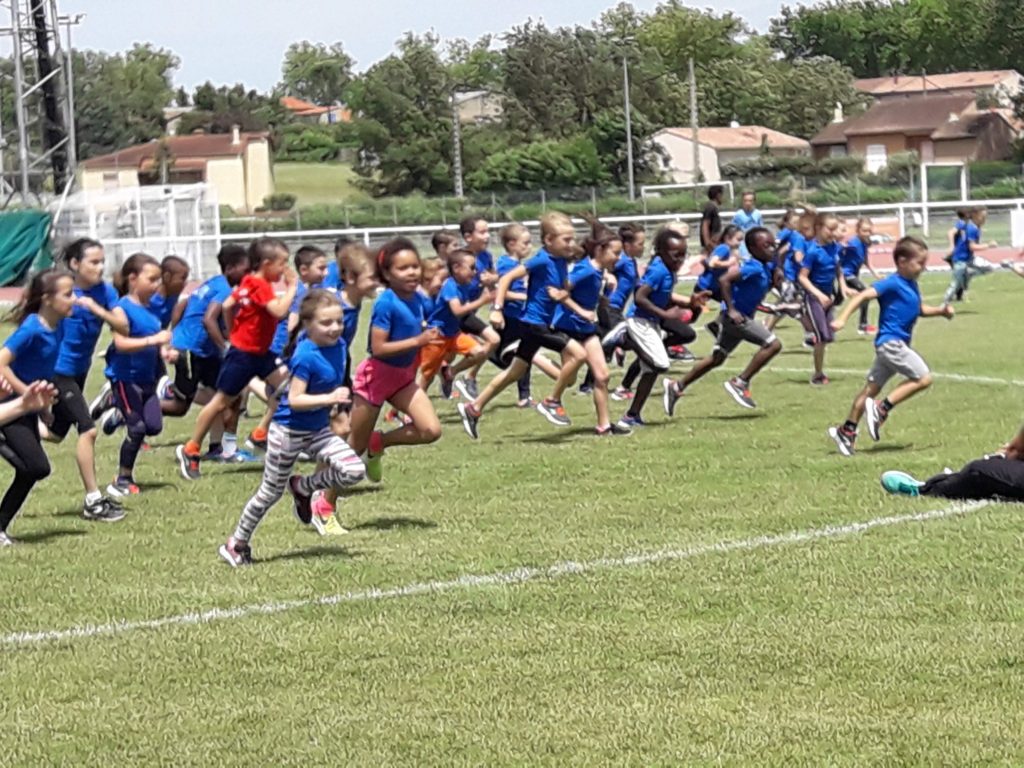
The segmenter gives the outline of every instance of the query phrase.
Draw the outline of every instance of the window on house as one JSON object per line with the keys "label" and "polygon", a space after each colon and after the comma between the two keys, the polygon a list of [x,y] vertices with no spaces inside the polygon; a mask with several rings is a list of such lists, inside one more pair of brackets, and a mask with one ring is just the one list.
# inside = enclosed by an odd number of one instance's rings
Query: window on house
{"label": "window on house", "polygon": [[887,165],[887,150],[885,144],[871,144],[866,147],[865,162],[866,170],[870,173],[876,173]]}
{"label": "window on house", "polygon": [[848,153],[846,145],[842,144],[838,145],[834,145],[830,146],[829,153],[829,157],[845,157]]}
{"label": "window on house", "polygon": [[119,174],[116,172],[104,172],[102,178],[103,190],[114,190],[119,188]]}

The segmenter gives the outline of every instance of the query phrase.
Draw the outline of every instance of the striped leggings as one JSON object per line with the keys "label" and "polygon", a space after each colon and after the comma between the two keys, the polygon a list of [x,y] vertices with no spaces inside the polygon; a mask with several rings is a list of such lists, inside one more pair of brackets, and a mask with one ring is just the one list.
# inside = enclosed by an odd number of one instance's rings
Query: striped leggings
{"label": "striped leggings", "polygon": [[315,457],[319,468],[314,474],[301,477],[298,489],[301,493],[310,494],[317,490],[338,489],[356,484],[365,478],[365,467],[362,461],[349,446],[328,427],[315,432],[294,430],[272,421],[269,429],[264,473],[260,487],[245,506],[234,534],[235,539],[249,541],[258,525],[273,505],[283,496],[300,453],[305,452]]}

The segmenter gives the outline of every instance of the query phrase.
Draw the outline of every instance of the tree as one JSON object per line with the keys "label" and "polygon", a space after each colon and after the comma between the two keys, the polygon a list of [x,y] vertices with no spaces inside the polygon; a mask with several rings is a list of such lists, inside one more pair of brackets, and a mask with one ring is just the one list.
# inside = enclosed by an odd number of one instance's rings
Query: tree
{"label": "tree", "polygon": [[283,63],[281,87],[287,95],[303,99],[319,105],[329,105],[346,103],[348,94],[347,90],[353,78],[352,71],[354,60],[344,51],[342,43],[335,43],[330,46],[303,41],[289,46]]}
{"label": "tree", "polygon": [[274,94],[262,94],[241,84],[215,87],[212,83],[206,82],[195,89],[192,100],[196,109],[183,115],[179,124],[178,132],[183,135],[199,130],[209,133],[229,133],[236,124],[242,131],[263,131],[272,130],[288,121],[289,115],[279,103],[278,97]]}

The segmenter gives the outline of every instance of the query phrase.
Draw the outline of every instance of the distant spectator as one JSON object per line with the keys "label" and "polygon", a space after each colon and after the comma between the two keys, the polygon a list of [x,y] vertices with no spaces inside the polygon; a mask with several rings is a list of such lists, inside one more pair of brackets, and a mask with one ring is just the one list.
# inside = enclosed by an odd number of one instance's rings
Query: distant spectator
{"label": "distant spectator", "polygon": [[742,203],[741,207],[734,215],[731,223],[741,229],[744,233],[755,227],[763,227],[763,221],[761,212],[756,208],[756,193],[752,191],[744,191],[742,197]]}
{"label": "distant spectator", "polygon": [[724,191],[722,185],[712,185],[707,191],[708,201],[703,208],[700,230],[700,242],[702,252],[709,253],[718,243],[722,228],[720,208]]}

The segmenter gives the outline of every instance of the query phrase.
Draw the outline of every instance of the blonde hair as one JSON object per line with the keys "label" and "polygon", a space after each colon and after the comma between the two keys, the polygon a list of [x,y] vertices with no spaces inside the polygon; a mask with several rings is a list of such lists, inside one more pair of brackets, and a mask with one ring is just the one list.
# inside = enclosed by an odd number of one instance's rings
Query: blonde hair
{"label": "blonde hair", "polygon": [[346,272],[357,275],[361,274],[368,269],[372,269],[372,256],[370,251],[364,244],[353,242],[345,245],[338,251],[336,259],[339,269],[342,273]]}
{"label": "blonde hair", "polygon": [[562,212],[552,211],[543,215],[540,220],[540,229],[542,239],[555,234],[561,229],[574,229],[570,217]]}
{"label": "blonde hair", "polygon": [[509,243],[515,242],[524,234],[528,234],[529,230],[523,225],[519,223],[512,223],[507,225],[501,230],[500,235],[502,245],[507,249]]}

